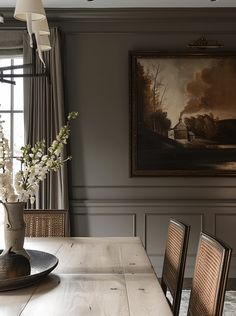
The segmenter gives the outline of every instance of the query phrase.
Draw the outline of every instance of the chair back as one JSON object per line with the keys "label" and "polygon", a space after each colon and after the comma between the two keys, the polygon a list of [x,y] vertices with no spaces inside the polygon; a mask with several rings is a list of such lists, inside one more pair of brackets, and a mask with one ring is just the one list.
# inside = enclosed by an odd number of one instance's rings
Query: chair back
{"label": "chair back", "polygon": [[25,235],[27,237],[63,237],[68,236],[69,227],[68,226],[68,210],[63,210],[41,209],[33,209],[29,210],[27,208],[24,212],[24,219],[26,224]]}
{"label": "chair back", "polygon": [[221,241],[205,233],[201,233],[199,243],[196,260],[191,292],[188,310],[188,316],[197,316],[201,315],[208,316],[222,316],[226,286],[231,256],[232,249],[230,248]]}
{"label": "chair back", "polygon": [[168,300],[173,313],[173,315],[177,316],[179,313],[184,275],[185,264],[186,260],[188,244],[190,230],[190,226],[173,219],[171,219],[169,223],[167,241],[165,252],[161,283],[162,288],[166,296],[167,289],[171,294],[173,301]]}

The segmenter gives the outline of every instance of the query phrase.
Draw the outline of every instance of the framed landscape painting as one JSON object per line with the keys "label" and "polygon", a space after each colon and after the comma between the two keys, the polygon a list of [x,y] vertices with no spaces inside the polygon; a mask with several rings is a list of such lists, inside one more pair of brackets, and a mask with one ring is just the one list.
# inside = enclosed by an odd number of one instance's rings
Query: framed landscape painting
{"label": "framed landscape painting", "polygon": [[232,54],[189,54],[185,53],[171,54],[165,54],[157,52],[130,52],[130,164],[131,176],[221,176],[236,175],[236,57]]}

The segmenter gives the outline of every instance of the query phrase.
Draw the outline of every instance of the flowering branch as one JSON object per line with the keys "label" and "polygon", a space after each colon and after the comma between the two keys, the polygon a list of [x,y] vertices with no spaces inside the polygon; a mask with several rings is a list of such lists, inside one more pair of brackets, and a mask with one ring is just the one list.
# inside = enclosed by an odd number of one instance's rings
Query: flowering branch
{"label": "flowering branch", "polygon": [[0,196],[2,200],[2,201],[6,201],[8,196],[9,197],[14,195],[14,189],[11,183],[12,181],[12,161],[10,155],[10,151],[8,141],[4,136],[2,124],[4,121],[1,120],[0,123]]}
{"label": "flowering branch", "polygon": [[[34,203],[36,194],[38,190],[40,181],[43,181],[48,173],[52,171],[58,171],[59,169],[66,161],[71,159],[70,156],[65,159],[62,158],[62,153],[64,145],[66,144],[70,134],[70,125],[71,121],[77,117],[78,113],[76,112],[70,112],[67,118],[66,125],[63,126],[49,148],[45,151],[45,140],[39,141],[32,147],[30,145],[26,145],[21,148],[22,156],[18,158],[21,162],[21,170],[16,173],[14,183],[15,189],[18,195],[18,201],[26,202],[29,198],[31,203]],[[3,159],[5,166],[7,162]],[[1,155],[0,156],[0,167],[1,165]],[[3,196],[0,191],[0,196],[3,197]],[[0,137],[1,135],[1,129],[0,131]],[[0,139],[0,145],[1,143],[1,137]],[[5,201],[7,198],[5,196]],[[14,195],[14,188],[13,193]],[[1,148],[0,153],[1,154]]]}

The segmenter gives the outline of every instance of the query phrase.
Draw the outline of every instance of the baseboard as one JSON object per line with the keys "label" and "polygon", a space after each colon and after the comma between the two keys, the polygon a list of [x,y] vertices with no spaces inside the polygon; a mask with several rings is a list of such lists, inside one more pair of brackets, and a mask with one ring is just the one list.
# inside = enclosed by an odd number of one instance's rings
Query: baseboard
{"label": "baseboard", "polygon": [[[236,291],[236,278],[229,278],[227,282],[227,290],[230,291]],[[185,290],[189,290],[191,289],[192,279],[193,278],[185,278],[183,284],[183,289]]]}

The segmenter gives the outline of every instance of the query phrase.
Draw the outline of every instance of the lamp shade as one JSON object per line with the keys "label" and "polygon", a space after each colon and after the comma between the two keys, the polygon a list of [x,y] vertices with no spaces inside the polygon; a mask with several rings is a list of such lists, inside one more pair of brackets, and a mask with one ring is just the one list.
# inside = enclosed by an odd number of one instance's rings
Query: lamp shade
{"label": "lamp shade", "polygon": [[36,34],[37,32],[40,35],[50,35],[49,27],[48,24],[47,19],[42,20],[32,21],[32,32]]}
{"label": "lamp shade", "polygon": [[31,18],[31,21],[37,20],[41,20],[46,18],[45,10],[44,9],[41,0],[17,0],[15,10],[14,17],[19,20],[26,21],[27,21],[27,16]]}
{"label": "lamp shade", "polygon": [[4,23],[4,18],[2,14],[0,12],[0,23]]}
{"label": "lamp shade", "polygon": [[50,43],[49,36],[47,35],[38,35],[40,36],[36,36],[37,46],[38,50],[43,51],[41,52],[46,51],[47,51],[51,49],[52,48]]}

